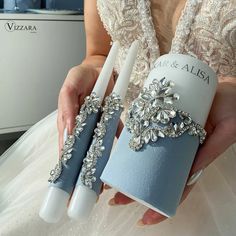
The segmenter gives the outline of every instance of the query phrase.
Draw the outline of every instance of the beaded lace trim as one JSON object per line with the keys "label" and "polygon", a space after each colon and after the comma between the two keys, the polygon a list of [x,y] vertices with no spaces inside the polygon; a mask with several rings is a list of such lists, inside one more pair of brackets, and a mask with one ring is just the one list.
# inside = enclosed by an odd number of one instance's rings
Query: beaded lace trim
{"label": "beaded lace trim", "polygon": [[[122,64],[125,58],[129,48],[133,40],[137,39],[141,41],[141,46],[138,53],[136,62],[134,68],[133,73],[130,80],[131,84],[137,88],[141,88],[144,82],[143,78],[147,77],[150,70],[151,66],[154,62],[160,55],[159,45],[158,41],[156,37],[155,30],[151,15],[150,2],[149,0],[124,0],[120,1],[114,0],[105,1],[101,0],[97,0],[97,5],[98,11],[105,28],[111,37],[113,41],[119,41],[121,45],[121,49],[118,56],[118,61],[115,66],[115,69],[119,72]],[[137,89],[135,91],[139,92]]]}
{"label": "beaded lace trim", "polygon": [[210,0],[206,1],[200,0],[189,0],[186,4],[185,10],[183,11],[178,24],[175,37],[173,40],[171,52],[174,53],[181,53],[190,55],[199,59],[206,63],[220,76],[236,76],[236,9],[235,0],[228,0],[220,1]]}
{"label": "beaded lace trim", "polygon": [[202,1],[203,0],[190,0],[186,2],[185,8],[184,8],[180,17],[176,28],[175,35],[172,41],[171,52],[172,53],[183,53],[184,47],[186,43],[188,37],[190,33],[191,27],[192,24],[196,15],[199,5]]}
{"label": "beaded lace trim", "polygon": [[150,53],[149,58],[150,58],[150,62],[151,64],[150,66],[151,68],[156,59],[160,56],[160,52],[158,40],[156,36],[155,29],[151,15],[151,10],[150,8],[151,4],[149,0],[140,0],[137,6],[139,11],[141,22],[142,28],[146,42],[147,42]]}

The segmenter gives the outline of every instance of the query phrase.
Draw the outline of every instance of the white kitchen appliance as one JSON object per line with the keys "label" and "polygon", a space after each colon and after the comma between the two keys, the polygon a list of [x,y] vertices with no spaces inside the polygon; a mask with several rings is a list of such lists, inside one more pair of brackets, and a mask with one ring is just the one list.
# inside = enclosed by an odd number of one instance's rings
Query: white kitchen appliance
{"label": "white kitchen appliance", "polygon": [[56,109],[57,109],[58,94],[69,69],[74,66],[80,64],[85,55],[85,35],[82,15],[57,15],[35,14],[6,14],[2,13],[0,16],[0,134],[22,131],[26,130],[38,121]]}

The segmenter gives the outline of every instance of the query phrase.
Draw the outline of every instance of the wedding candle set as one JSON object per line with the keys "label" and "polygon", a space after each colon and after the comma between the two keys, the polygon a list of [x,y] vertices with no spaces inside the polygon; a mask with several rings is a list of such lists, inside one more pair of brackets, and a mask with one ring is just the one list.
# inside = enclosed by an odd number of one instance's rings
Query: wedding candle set
{"label": "wedding candle set", "polygon": [[144,87],[137,98],[130,105],[125,126],[112,153],[109,158],[118,124],[123,107],[122,102],[126,94],[130,76],[138,49],[138,43],[134,42],[130,49],[126,60],[120,73],[113,91],[106,99],[100,116],[101,105],[118,49],[118,45],[114,43],[91,95],[86,98],[78,116],[74,135],[67,137],[61,160],[51,174],[49,191],[39,215],[47,222],[57,222],[61,217],[66,209],[66,205],[71,194],[74,189],[68,209],[69,218],[82,220],[87,219],[100,193],[103,182],[123,193],[127,196],[168,217],[174,216],[181,199],[196,154],[200,144],[204,142],[206,135],[204,128],[215,94],[217,86],[217,80],[215,72],[205,63],[193,57],[179,54],[168,54],[157,59],[145,82]]}
{"label": "wedding candle set", "polygon": [[40,217],[47,222],[52,223],[58,222],[66,211],[67,203],[72,193],[72,197],[68,209],[68,214],[71,218],[83,220],[88,217],[96,201],[101,190],[102,184],[100,177],[109,157],[123,107],[122,102],[124,99],[127,91],[129,80],[138,50],[138,42],[134,41],[128,52],[127,58],[118,77],[114,88],[111,94],[105,98],[105,103],[102,108],[102,102],[104,98],[106,89],[111,76],[119,48],[118,42],[114,42],[95,85],[91,95],[86,97],[84,103],[81,108],[79,114],[76,118],[76,124],[72,135],[68,135],[65,141],[61,156],[57,165],[50,173],[49,186],[48,192],[40,210]]}
{"label": "wedding candle set", "polygon": [[207,64],[195,58],[185,55],[169,54],[160,57],[155,63],[146,81],[143,89],[137,99],[135,99],[129,108],[128,115],[125,126],[121,134],[109,160],[101,176],[101,180],[105,183],[135,200],[160,213],[168,217],[175,215],[178,206],[192,166],[199,144],[203,143],[206,135],[204,128],[212,103],[216,91],[217,83],[216,74]]}

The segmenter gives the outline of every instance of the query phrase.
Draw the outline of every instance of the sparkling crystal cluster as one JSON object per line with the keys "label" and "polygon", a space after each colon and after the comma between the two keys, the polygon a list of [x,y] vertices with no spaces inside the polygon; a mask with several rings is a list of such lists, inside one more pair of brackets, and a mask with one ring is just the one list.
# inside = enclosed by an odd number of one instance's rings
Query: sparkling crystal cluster
{"label": "sparkling crystal cluster", "polygon": [[50,173],[50,177],[48,181],[52,183],[56,181],[60,176],[62,172],[63,168],[63,165],[66,165],[68,160],[70,160],[72,157],[73,146],[75,142],[76,137],[77,137],[77,139],[84,129],[86,125],[86,120],[88,116],[89,115],[93,113],[97,113],[99,110],[101,106],[100,101],[96,94],[94,92],[90,94],[92,95],[86,97],[84,103],[81,107],[80,111],[77,117],[76,118],[76,124],[72,135],[68,135],[68,136],[61,153],[61,156],[58,163],[55,167]]}
{"label": "sparkling crystal cluster", "polygon": [[[189,135],[199,136],[200,143],[203,143],[206,133],[204,129],[200,125],[195,123],[191,118],[189,114],[183,111],[179,110],[173,106],[173,102],[179,99],[179,95],[171,92],[174,85],[173,81],[169,81],[164,77],[159,81],[156,79],[152,81],[148,88],[145,87],[141,92],[138,98],[134,100],[128,111],[128,117],[126,123],[127,130],[132,134],[129,144],[130,148],[136,151],[140,150],[144,144],[148,144],[150,142],[156,142],[159,138],[170,137],[174,138],[178,137],[187,131]],[[172,120],[176,117],[179,117],[181,121],[179,122],[175,122]]]}
{"label": "sparkling crystal cluster", "polygon": [[103,145],[104,138],[106,133],[107,127],[109,121],[112,117],[115,112],[116,111],[123,110],[123,106],[119,95],[113,93],[109,96],[105,98],[105,104],[102,110],[104,110],[103,111],[100,122],[97,124],[97,128],[94,131],[94,138],[92,143],[83,162],[83,166],[82,166],[80,178],[81,178],[81,182],[86,186],[90,188],[92,188],[92,184],[96,181],[96,176],[95,178],[94,174],[96,171],[96,166],[98,158],[102,157],[103,152],[105,148]]}

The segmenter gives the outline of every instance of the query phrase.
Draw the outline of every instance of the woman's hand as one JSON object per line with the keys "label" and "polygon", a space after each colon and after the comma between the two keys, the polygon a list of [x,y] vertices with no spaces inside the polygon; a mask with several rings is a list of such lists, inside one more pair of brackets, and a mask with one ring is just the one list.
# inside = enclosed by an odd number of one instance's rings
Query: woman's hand
{"label": "woman's hand", "polygon": [[98,76],[98,71],[94,68],[90,66],[84,66],[80,65],[72,68],[69,72],[60,91],[59,95],[58,104],[58,115],[57,120],[59,135],[59,147],[61,151],[63,143],[63,136],[64,130],[66,127],[70,135],[75,124],[75,118],[78,113],[81,104],[86,95],[90,93],[95,83]]}
{"label": "woman's hand", "polygon": [[[73,129],[75,125],[75,119],[79,111],[80,107],[83,103],[85,97],[90,94],[94,86],[100,72],[101,68],[99,67],[95,67],[91,65],[87,64],[82,64],[72,68],[69,72],[66,78],[59,94],[58,107],[58,117],[57,121],[59,134],[59,149],[61,150],[63,143],[63,137],[64,129],[67,128],[68,134],[71,134]],[[108,88],[107,92],[111,91],[111,90],[114,85],[114,80],[111,78]]]}
{"label": "woman's hand", "polygon": [[[224,78],[224,80],[220,81],[214,101],[209,115],[207,123],[205,128],[208,134],[207,138],[204,144],[200,147],[191,170],[190,176],[198,171],[207,167],[211,163],[231,145],[236,142],[236,78]],[[150,209],[144,213],[142,219],[137,223],[140,225],[149,225],[156,224],[166,219],[166,217]],[[119,192],[115,194],[114,198],[110,200],[109,205],[119,205],[128,204],[134,201]],[[186,186],[186,187],[182,197],[182,201],[187,197],[194,185]]]}

